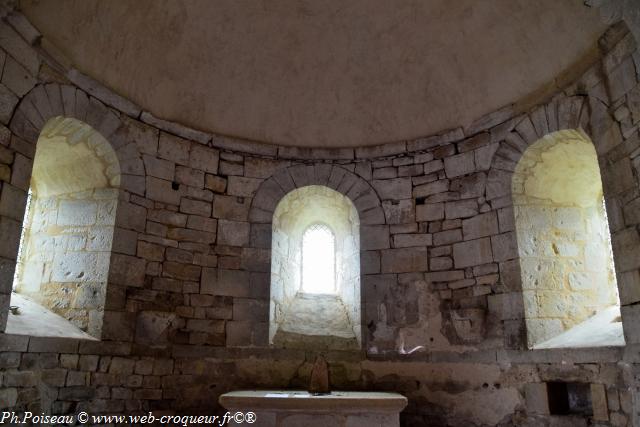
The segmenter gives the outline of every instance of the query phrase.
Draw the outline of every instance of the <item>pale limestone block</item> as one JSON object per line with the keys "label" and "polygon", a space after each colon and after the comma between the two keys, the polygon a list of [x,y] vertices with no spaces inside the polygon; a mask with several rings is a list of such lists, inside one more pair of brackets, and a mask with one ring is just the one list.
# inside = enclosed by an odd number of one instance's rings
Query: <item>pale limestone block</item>
{"label": "pale limestone block", "polygon": [[99,254],[93,253],[72,252],[70,253],[56,254],[54,261],[54,268],[52,272],[52,280],[56,282],[68,283],[77,282],[97,281],[104,279],[103,272],[98,272],[98,262]]}
{"label": "pale limestone block", "polygon": [[89,200],[61,200],[57,218],[57,224],[64,226],[85,226],[95,224],[97,216],[97,203]]}
{"label": "pale limestone block", "polygon": [[89,229],[86,241],[86,250],[95,252],[96,251],[104,251],[106,252],[111,250],[113,240],[114,230],[112,226],[105,226],[101,227],[95,226]]}
{"label": "pale limestone block", "polygon": [[527,331],[527,335],[529,346],[533,346],[537,343],[544,341],[561,333],[564,332],[565,328],[560,319],[540,318],[526,318]]}
{"label": "pale limestone block", "polygon": [[97,208],[96,225],[112,226],[115,225],[115,222],[117,210],[117,194],[112,200],[101,200],[97,202]]}

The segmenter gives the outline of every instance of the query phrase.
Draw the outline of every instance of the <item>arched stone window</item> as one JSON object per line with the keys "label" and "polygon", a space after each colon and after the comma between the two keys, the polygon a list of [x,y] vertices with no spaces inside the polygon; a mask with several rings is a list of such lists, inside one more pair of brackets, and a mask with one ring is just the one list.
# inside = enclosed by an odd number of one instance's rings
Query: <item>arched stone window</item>
{"label": "arched stone window", "polygon": [[549,134],[528,147],[518,164],[513,176],[512,187],[524,301],[524,306],[529,348],[578,347],[606,345],[624,345],[620,315],[620,309],[608,222],[604,205],[603,189],[596,151],[588,137],[580,131],[568,130]]}
{"label": "arched stone window", "polygon": [[355,349],[360,347],[361,339],[360,304],[359,216],[354,205],[346,196],[325,186],[310,185],[290,191],[276,207],[273,217],[270,318],[270,342],[275,346],[320,349]]}
{"label": "arched stone window", "polygon": [[11,305],[19,307],[15,314],[9,314],[6,332],[33,335],[50,335],[80,337],[100,337],[105,304],[105,299],[120,182],[120,168],[116,155],[110,144],[90,126],[76,119],[55,117],[45,124],[38,139],[31,177],[27,208],[24,213],[23,226],[14,278]]}

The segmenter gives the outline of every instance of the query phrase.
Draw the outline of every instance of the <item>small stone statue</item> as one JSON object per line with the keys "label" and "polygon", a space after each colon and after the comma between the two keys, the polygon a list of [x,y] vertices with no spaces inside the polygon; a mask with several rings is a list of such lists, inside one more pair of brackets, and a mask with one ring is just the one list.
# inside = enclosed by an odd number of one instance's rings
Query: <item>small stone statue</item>
{"label": "small stone statue", "polygon": [[311,378],[308,392],[313,395],[324,395],[330,393],[329,384],[329,376],[328,365],[325,359],[321,356],[317,356],[313,366],[311,374]]}

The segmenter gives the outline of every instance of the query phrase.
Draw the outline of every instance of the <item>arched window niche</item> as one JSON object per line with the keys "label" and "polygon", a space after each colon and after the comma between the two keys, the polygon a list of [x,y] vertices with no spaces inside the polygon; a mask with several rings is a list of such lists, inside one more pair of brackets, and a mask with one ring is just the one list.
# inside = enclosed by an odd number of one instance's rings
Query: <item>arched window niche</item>
{"label": "arched window niche", "polygon": [[563,130],[547,135],[528,147],[517,165],[512,182],[515,221],[521,270],[528,347],[535,349],[624,345],[618,291],[598,158],[593,143],[581,130]]}
{"label": "arched window niche", "polygon": [[45,124],[37,141],[14,278],[10,305],[19,308],[9,315],[5,332],[41,336],[62,336],[80,338],[100,338],[105,305],[106,286],[113,238],[120,181],[119,163],[112,147],[100,134],[87,124],[72,118],[54,117]]}
{"label": "arched window niche", "polygon": [[315,349],[359,349],[361,344],[360,267],[359,218],[356,208],[349,198],[336,191],[324,186],[310,185],[293,190],[283,197],[276,208],[273,217],[270,316],[270,343],[278,347]]}

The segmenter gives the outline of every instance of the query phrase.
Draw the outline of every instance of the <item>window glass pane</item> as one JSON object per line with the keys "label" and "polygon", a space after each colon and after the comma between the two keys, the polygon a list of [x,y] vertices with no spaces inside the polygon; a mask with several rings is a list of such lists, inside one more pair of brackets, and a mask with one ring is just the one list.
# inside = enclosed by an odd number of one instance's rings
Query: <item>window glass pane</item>
{"label": "window glass pane", "polygon": [[305,232],[303,236],[302,249],[302,288],[304,292],[311,293],[335,293],[335,238],[333,232],[326,226],[322,224],[312,224]]}

